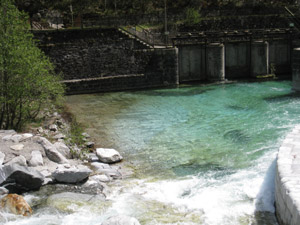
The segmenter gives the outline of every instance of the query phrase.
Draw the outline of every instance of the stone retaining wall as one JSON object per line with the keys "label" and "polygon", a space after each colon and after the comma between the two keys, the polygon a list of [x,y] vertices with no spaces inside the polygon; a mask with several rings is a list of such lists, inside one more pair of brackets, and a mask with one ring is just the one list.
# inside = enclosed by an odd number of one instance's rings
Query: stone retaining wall
{"label": "stone retaining wall", "polygon": [[91,93],[95,92],[121,90],[143,88],[147,88],[167,86],[178,84],[178,60],[176,48],[166,49],[152,49],[148,46],[124,34],[116,29],[96,29],[72,30],[42,31],[34,31],[35,38],[39,40],[39,46],[55,65],[57,73],[61,73],[67,88],[67,94]]}
{"label": "stone retaining wall", "polygon": [[275,184],[275,197],[276,215],[280,225],[299,225],[300,223],[300,162],[300,127],[298,124],[293,130],[290,134],[287,135],[281,146],[279,150],[277,162],[277,170]]}

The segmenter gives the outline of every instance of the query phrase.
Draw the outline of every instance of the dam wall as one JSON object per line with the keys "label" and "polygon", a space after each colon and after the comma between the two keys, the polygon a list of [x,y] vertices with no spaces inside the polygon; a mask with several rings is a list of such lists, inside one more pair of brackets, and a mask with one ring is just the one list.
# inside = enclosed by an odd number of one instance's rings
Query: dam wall
{"label": "dam wall", "polygon": [[[159,87],[169,87],[181,83],[193,81],[200,82],[210,82],[241,79],[254,79],[268,76],[285,77],[291,77],[291,70],[293,42],[293,34],[290,30],[258,31],[222,32],[192,33],[182,34],[172,39],[174,47],[158,46],[150,46],[138,38],[115,28],[96,28],[88,29],[33,31],[35,37],[38,41],[38,45],[50,59],[55,66],[56,73],[61,74],[66,85],[68,94],[73,94],[135,89]],[[298,82],[297,65],[293,69],[295,76],[295,82]]]}
{"label": "dam wall", "polygon": [[226,79],[230,80],[237,79],[250,79],[273,74],[280,78],[281,77],[291,76],[291,63],[292,59],[291,55],[292,43],[288,40],[259,40],[244,41],[240,41],[209,43],[180,44],[177,46],[179,50],[179,79],[181,82],[222,80]]}
{"label": "dam wall", "polygon": [[287,135],[282,144],[278,152],[277,165],[276,177],[275,182],[275,198],[276,214],[278,221],[280,225],[299,225],[300,223],[300,161],[300,127],[299,125],[294,128],[292,132]]}

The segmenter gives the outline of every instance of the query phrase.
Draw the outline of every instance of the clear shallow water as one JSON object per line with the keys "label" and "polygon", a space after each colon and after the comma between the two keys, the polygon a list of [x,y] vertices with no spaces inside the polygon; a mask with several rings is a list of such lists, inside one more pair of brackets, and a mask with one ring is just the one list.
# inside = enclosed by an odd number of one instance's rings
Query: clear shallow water
{"label": "clear shallow water", "polygon": [[[97,139],[99,146],[117,148],[125,157],[125,164],[135,169],[135,174],[130,178],[123,180],[120,186],[115,186],[109,198],[112,204],[101,213],[93,214],[87,217],[83,208],[71,214],[59,214],[61,219],[50,224],[77,224],[96,225],[104,218],[116,212],[136,217],[143,224],[207,224],[211,225],[230,224],[276,224],[273,213],[275,161],[277,151],[283,138],[293,126],[300,123],[299,110],[300,97],[291,93],[291,85],[289,81],[277,82],[247,83],[201,86],[189,86],[172,89],[165,89],[128,92],[121,92],[89,95],[69,96],[67,102],[71,110],[77,116],[78,121],[87,125],[89,133]],[[40,217],[51,217],[51,214],[46,212]],[[35,219],[39,222],[39,217],[35,216],[28,221]]]}

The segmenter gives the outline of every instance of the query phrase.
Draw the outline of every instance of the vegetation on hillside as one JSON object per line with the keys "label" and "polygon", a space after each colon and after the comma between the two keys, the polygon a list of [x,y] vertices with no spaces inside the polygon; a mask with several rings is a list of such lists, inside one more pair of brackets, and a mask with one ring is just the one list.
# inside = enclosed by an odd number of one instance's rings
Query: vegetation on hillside
{"label": "vegetation on hillside", "polygon": [[215,0],[179,0],[175,1],[169,0],[130,0],[132,1],[124,0],[16,0],[16,4],[19,9],[26,11],[31,15],[35,14],[40,10],[50,9],[51,10],[55,9],[65,13],[70,13],[70,6],[72,6],[72,11],[77,15],[87,13],[96,13],[104,15],[113,15],[118,16],[132,14],[142,14],[164,12],[165,3],[170,13],[174,13],[183,12],[190,8],[197,10],[223,7],[228,8],[246,6],[273,6],[282,7],[290,4],[294,4],[295,1],[291,0]]}
{"label": "vegetation on hillside", "polygon": [[28,18],[26,14],[19,11],[15,6],[11,0],[1,0],[0,3],[0,129],[14,129],[19,130],[27,122],[35,118],[43,107],[48,106],[62,98],[64,90],[63,85],[59,83],[59,77],[55,75],[53,66],[41,50],[37,48],[32,35],[29,30]]}

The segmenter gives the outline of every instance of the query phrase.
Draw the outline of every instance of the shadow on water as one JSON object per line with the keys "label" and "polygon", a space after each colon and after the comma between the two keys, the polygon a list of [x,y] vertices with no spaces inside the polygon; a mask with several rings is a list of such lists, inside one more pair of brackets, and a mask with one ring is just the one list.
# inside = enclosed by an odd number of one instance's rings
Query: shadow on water
{"label": "shadow on water", "polygon": [[248,142],[249,142],[250,138],[250,137],[246,135],[243,131],[244,130],[239,129],[235,129],[233,130],[227,131],[223,136],[225,139],[230,140],[237,144],[244,144]]}
{"label": "shadow on water", "polygon": [[264,98],[265,101],[270,102],[281,102],[293,99],[300,99],[300,93],[296,92],[291,92],[291,93],[283,95],[273,96]]}
{"label": "shadow on water", "polygon": [[241,111],[248,110],[248,108],[239,106],[237,105],[227,105],[226,108],[238,111]]}
{"label": "shadow on water", "polygon": [[187,96],[194,96],[203,94],[208,91],[216,89],[212,87],[204,87],[200,88],[195,86],[189,87],[191,86],[187,87],[184,86],[182,87],[170,89],[169,88],[165,89],[155,89],[151,91],[139,91],[138,90],[139,94],[149,96],[164,96],[168,97]]}
{"label": "shadow on water", "polygon": [[191,175],[202,175],[213,174],[213,177],[216,178],[221,177],[235,173],[235,171],[231,169],[218,165],[219,164],[209,163],[201,164],[195,161],[192,161],[187,163],[172,167],[173,172],[178,176],[181,177]]}

